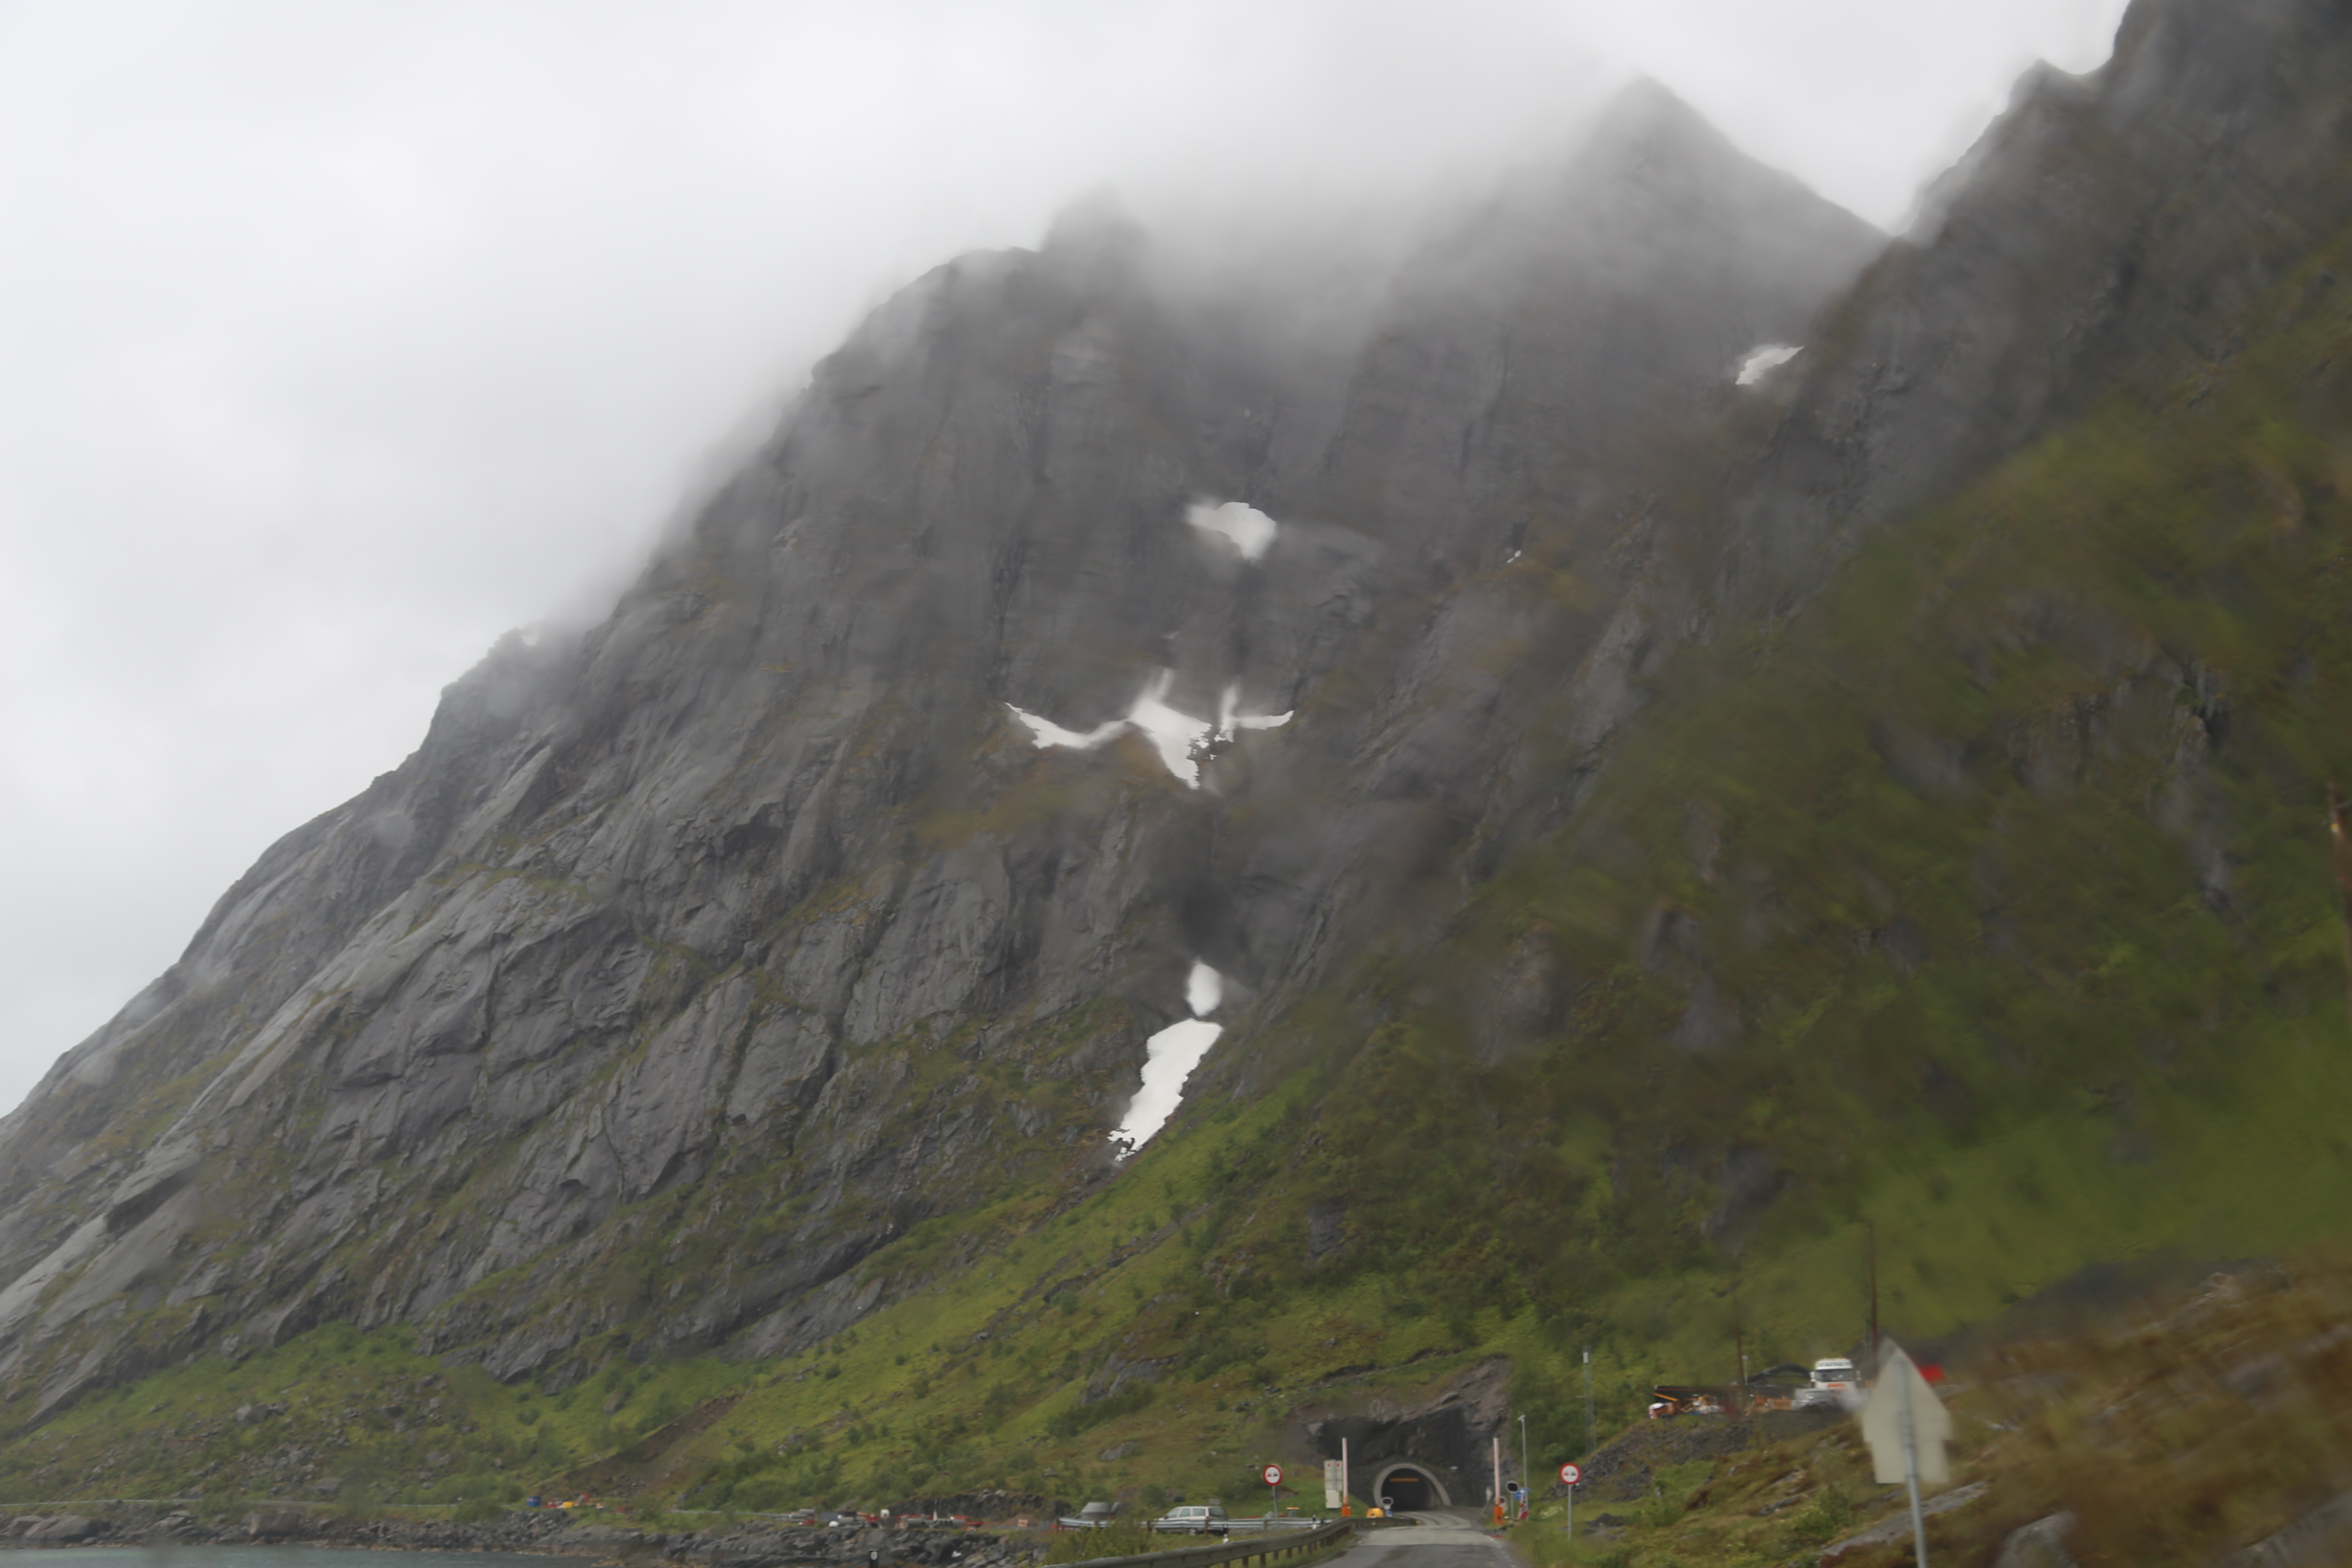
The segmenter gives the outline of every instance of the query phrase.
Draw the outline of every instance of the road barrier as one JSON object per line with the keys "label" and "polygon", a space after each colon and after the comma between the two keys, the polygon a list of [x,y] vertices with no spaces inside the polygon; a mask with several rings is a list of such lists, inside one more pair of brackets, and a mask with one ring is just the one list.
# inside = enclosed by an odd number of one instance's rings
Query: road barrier
{"label": "road barrier", "polygon": [[1207,1568],[1211,1565],[1271,1559],[1285,1554],[1318,1550],[1351,1535],[1359,1521],[1340,1520],[1304,1532],[1286,1532],[1279,1540],[1267,1533],[1254,1540],[1223,1542],[1219,1544],[1089,1560],[1069,1568]]}

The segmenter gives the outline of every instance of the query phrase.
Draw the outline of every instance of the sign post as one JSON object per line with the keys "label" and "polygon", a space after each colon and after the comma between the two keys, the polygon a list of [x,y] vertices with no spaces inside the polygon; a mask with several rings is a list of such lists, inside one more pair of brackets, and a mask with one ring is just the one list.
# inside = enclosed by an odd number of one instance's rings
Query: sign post
{"label": "sign post", "polygon": [[1265,1466],[1261,1471],[1262,1479],[1269,1486],[1270,1500],[1269,1519],[1279,1516],[1278,1489],[1285,1472],[1279,1465],[1271,1463]]}
{"label": "sign post", "polygon": [[1350,1490],[1351,1479],[1348,1439],[1342,1436],[1340,1462],[1341,1498],[1340,1510],[1342,1517],[1349,1517],[1351,1513]]}
{"label": "sign post", "polygon": [[1574,1539],[1574,1504],[1576,1489],[1580,1483],[1581,1475],[1580,1467],[1573,1463],[1564,1463],[1559,1469],[1559,1479],[1568,1488],[1566,1530],[1571,1544]]}
{"label": "sign post", "polygon": [[1885,1342],[1878,1379],[1860,1415],[1863,1434],[1872,1451],[1875,1479],[1881,1484],[1903,1483],[1906,1488],[1914,1528],[1916,1568],[1927,1568],[1927,1551],[1919,1483],[1946,1484],[1951,1479],[1946,1447],[1953,1429],[1950,1417],[1909,1356],[1892,1342]]}

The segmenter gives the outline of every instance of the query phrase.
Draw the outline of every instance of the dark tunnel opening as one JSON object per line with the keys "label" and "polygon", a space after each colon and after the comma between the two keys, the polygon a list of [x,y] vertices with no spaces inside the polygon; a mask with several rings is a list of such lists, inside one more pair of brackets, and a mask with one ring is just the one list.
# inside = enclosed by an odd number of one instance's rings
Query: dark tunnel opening
{"label": "dark tunnel opening", "polygon": [[1430,1478],[1419,1469],[1409,1466],[1401,1466],[1385,1476],[1380,1484],[1384,1504],[1400,1512],[1422,1510],[1439,1505],[1440,1495]]}

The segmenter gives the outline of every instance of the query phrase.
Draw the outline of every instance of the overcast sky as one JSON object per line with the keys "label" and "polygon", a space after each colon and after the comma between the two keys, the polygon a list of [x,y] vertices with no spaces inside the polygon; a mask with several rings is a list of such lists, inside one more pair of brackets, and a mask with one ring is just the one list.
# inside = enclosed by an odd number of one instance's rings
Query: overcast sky
{"label": "overcast sky", "polygon": [[2122,0],[1036,0],[714,3],[0,0],[0,1108],[177,954],[209,905],[273,837],[350,795],[413,749],[438,692],[508,627],[593,607],[635,564],[671,510],[879,295],[964,248],[1035,243],[1057,206],[1108,183],[1148,222],[1462,184],[1514,156],[1563,142],[1607,89],[1639,70],[1661,78],[1749,150],[1886,227],[1995,113],[2032,58],[2085,70],[2105,59]]}

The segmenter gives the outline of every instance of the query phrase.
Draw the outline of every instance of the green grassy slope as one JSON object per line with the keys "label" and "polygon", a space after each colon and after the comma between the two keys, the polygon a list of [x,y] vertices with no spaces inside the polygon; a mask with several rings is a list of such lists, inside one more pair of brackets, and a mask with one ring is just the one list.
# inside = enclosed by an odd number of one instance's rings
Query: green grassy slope
{"label": "green grassy slope", "polygon": [[[2141,1299],[2123,1319],[2063,1335],[2025,1337],[1957,1367],[1940,1395],[1953,1419],[1950,1485],[1925,1489],[1948,1505],[1926,1518],[1930,1562],[1992,1563],[2011,1531],[2066,1514],[2069,1559],[2087,1564],[2210,1564],[2307,1521],[2340,1492],[2352,1353],[2340,1329],[2347,1306],[2345,1256],[2338,1247]],[[1695,1419],[1636,1428],[1615,1447],[1625,1461],[1577,1503],[1579,1532],[1571,1548],[1564,1502],[1547,1499],[1513,1533],[1514,1545],[1538,1568],[1665,1568],[1690,1563],[1748,1568],[1825,1557],[1838,1568],[1889,1568],[1915,1561],[1904,1488],[1874,1481],[1871,1455],[1855,1422],[1813,1427],[1769,1419],[1755,1427]]]}
{"label": "green grassy slope", "polygon": [[[2092,1262],[2156,1254],[2245,1258],[2336,1234],[2352,1208],[2352,1033],[2324,817],[2326,781],[2352,776],[2352,305],[2328,268],[2352,265],[2347,243],[2277,290],[2242,358],[2155,407],[2119,398],[1936,510],[1874,538],[1790,621],[1727,630],[1670,668],[1592,800],[1565,832],[1507,860],[1434,952],[1384,954],[1254,1042],[1263,1094],[1194,1104],[1115,1180],[1068,1205],[1059,1168],[953,1225],[918,1226],[865,1268],[926,1285],[814,1352],[774,1363],[634,1360],[625,1328],[590,1345],[599,1373],[553,1398],[410,1355],[406,1340],[330,1327],[236,1364],[208,1356],[88,1403],[0,1451],[0,1497],[278,1492],[331,1474],[389,1497],[514,1496],[598,1460],[604,1480],[714,1509],[868,1501],[995,1485],[1056,1495],[1252,1495],[1244,1478],[1264,1458],[1300,1459],[1297,1415],[1420,1394],[1484,1356],[1511,1357],[1515,1394],[1547,1456],[1578,1446],[1577,1352],[1594,1345],[1604,1426],[1631,1414],[1648,1379],[1726,1376],[1736,1318],[1755,1363],[1845,1351],[1862,1331],[1864,1226],[1874,1229],[1887,1326],[1920,1337],[1981,1321]],[[1548,1022],[1495,1043],[1471,1026],[1499,984],[1549,997]],[[628,1289],[691,1289],[697,1260],[647,1243]],[[1349,1239],[1310,1261],[1307,1212],[1321,1205]],[[236,1405],[285,1401],[286,1414],[236,1423]],[[1155,1376],[1096,1400],[1135,1361]],[[1539,540],[1512,572],[1547,573]]]}

